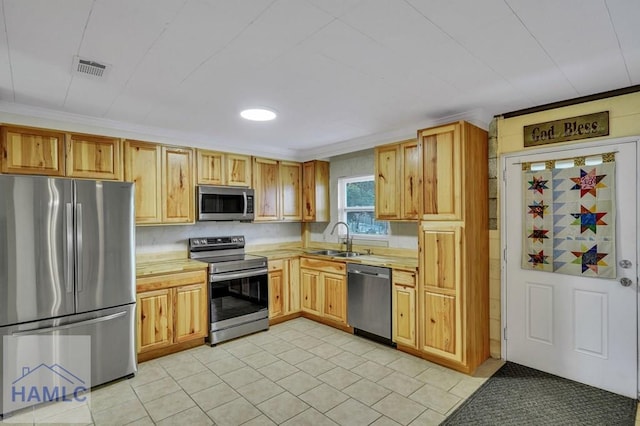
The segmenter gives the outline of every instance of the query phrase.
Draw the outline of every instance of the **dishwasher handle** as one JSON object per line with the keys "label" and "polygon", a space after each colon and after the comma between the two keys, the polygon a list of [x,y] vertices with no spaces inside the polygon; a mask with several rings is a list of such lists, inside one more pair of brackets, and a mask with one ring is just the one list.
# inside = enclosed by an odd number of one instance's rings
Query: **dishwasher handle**
{"label": "dishwasher handle", "polygon": [[362,269],[350,269],[349,272],[350,274],[367,275],[380,278],[387,279],[389,278],[389,274],[382,273],[378,272],[366,271]]}

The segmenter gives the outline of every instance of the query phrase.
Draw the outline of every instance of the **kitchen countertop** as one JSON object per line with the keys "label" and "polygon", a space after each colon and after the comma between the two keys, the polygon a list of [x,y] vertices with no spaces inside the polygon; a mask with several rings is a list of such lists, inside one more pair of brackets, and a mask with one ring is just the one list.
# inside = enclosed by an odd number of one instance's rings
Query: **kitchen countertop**
{"label": "kitchen countertop", "polygon": [[202,262],[185,258],[185,259],[166,260],[162,261],[153,262],[137,263],[136,268],[136,277],[139,278],[149,276],[167,274],[172,273],[193,271],[205,269],[208,267],[207,263]]}
{"label": "kitchen countertop", "polygon": [[414,258],[401,256],[381,255],[372,254],[370,255],[365,254],[347,259],[343,257],[336,256],[320,255],[310,253],[319,249],[316,248],[311,249],[280,249],[250,252],[252,254],[264,256],[270,260],[274,260],[304,255],[306,257],[311,257],[321,259],[353,263],[365,264],[415,271],[418,266],[418,261],[417,257]]}

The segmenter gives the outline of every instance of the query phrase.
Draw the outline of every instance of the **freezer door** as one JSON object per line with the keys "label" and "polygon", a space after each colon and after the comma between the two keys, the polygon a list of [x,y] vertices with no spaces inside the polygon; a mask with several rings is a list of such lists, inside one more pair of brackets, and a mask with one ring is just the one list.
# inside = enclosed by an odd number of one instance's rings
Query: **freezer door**
{"label": "freezer door", "polygon": [[75,185],[75,202],[76,252],[76,308],[78,313],[91,311],[135,302],[135,264],[134,255],[135,245],[134,200],[133,184],[125,182],[88,181],[76,180]]}
{"label": "freezer door", "polygon": [[7,325],[67,315],[74,313],[73,274],[73,193],[71,180],[40,177],[0,175],[0,327]]}
{"label": "freezer door", "polygon": [[[55,319],[4,327],[0,327],[0,365],[3,365],[3,336],[23,336],[27,335],[44,336],[91,336],[91,383],[93,387],[133,374],[137,371],[135,329],[135,304],[130,304],[125,306],[94,312]],[[3,390],[4,386],[0,386],[0,413],[4,413],[3,407]],[[3,384],[3,369],[0,368],[0,384]]]}

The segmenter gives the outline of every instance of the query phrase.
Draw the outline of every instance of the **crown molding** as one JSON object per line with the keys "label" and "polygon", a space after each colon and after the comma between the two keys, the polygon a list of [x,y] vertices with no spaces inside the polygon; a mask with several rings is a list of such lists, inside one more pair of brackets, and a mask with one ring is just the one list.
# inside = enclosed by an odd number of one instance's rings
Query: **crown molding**
{"label": "crown molding", "polygon": [[[64,131],[98,134],[108,136],[144,140],[159,143],[224,151],[229,151],[228,145],[218,144],[208,135],[195,132],[184,132],[160,127],[148,126],[73,113],[46,108],[32,106],[0,100],[0,122],[11,124],[49,128]],[[494,115],[480,109],[476,109],[432,119],[421,120],[394,130],[367,135],[314,148],[299,150],[260,145],[244,145],[234,146],[234,153],[296,161],[307,161],[315,159],[324,159],[334,156],[372,148],[379,145],[416,137],[417,130],[461,120],[468,121],[487,130]]]}
{"label": "crown molding", "polygon": [[492,114],[481,109],[472,110],[440,117],[435,119],[431,119],[421,120],[394,130],[372,134],[320,147],[308,149],[300,153],[300,161],[306,161],[314,159],[324,159],[348,153],[372,148],[376,146],[395,142],[407,139],[416,138],[418,130],[441,125],[462,120],[467,121],[481,128],[487,130],[491,121],[494,118]]}
{"label": "crown molding", "polygon": [[[73,113],[46,108],[32,106],[0,100],[0,122],[10,124],[49,128],[64,131],[98,134],[108,136],[142,140],[159,143],[208,149],[212,150],[229,151],[228,145],[216,144],[211,136],[195,132],[184,132],[160,127],[148,126]],[[242,145],[234,147],[234,153],[291,160],[297,159],[299,153],[295,150],[259,145]]]}

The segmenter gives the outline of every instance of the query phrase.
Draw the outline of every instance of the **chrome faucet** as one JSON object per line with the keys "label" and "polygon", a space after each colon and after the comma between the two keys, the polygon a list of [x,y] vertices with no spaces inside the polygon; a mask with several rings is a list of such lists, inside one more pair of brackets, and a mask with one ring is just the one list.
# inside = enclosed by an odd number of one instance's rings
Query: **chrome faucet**
{"label": "chrome faucet", "polygon": [[352,241],[350,237],[350,232],[348,224],[342,221],[338,221],[334,226],[331,232],[331,235],[334,235],[335,230],[337,226],[341,224],[345,226],[347,231],[346,242],[346,251],[351,253],[352,249]]}

